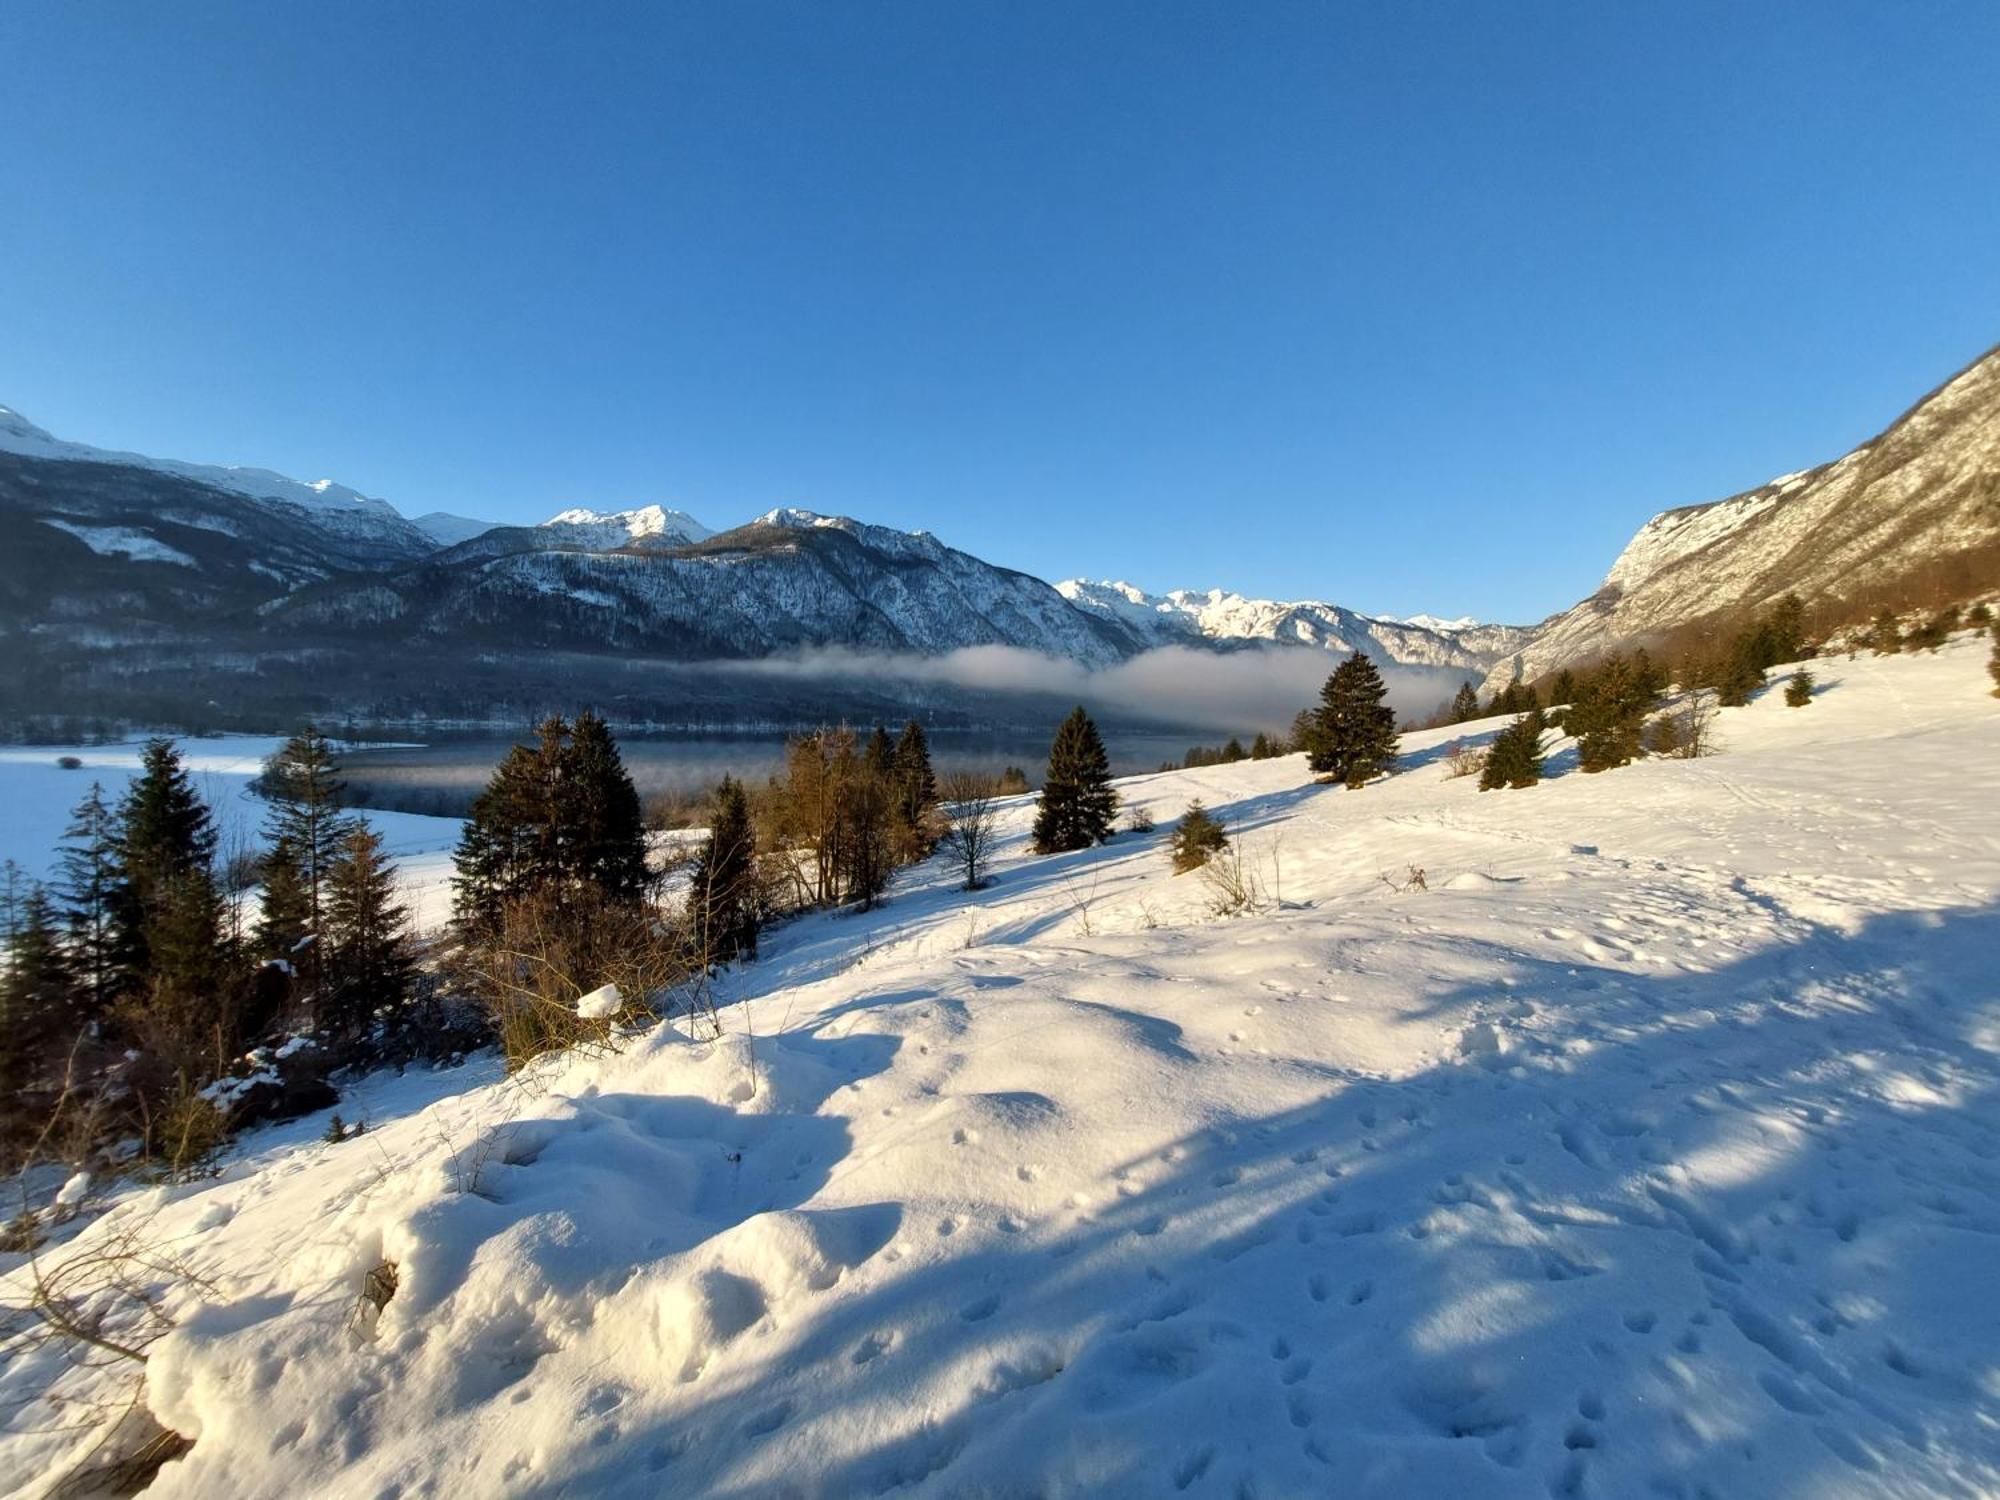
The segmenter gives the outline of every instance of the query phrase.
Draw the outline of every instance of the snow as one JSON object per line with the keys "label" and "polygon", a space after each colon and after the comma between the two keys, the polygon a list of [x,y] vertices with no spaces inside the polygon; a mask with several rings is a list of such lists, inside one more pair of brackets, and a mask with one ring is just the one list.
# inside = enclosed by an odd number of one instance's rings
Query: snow
{"label": "snow", "polygon": [[606,984],[584,995],[577,1001],[576,1012],[579,1018],[589,1020],[603,1020],[615,1017],[623,1007],[624,1001],[616,984]]}
{"label": "snow", "polygon": [[48,518],[45,524],[76,537],[100,555],[128,557],[136,561],[153,561],[189,567],[197,567],[195,559],[146,533],[129,527],[97,526]]}
{"label": "snow", "polygon": [[687,513],[653,504],[618,512],[603,512],[582,508],[565,509],[541,524],[545,528],[560,528],[592,546],[611,547],[655,537],[672,542],[698,542],[712,536],[713,532]]}
{"label": "snow", "polygon": [[411,519],[411,524],[441,546],[448,547],[471,539],[497,527],[503,523],[465,517],[446,512],[430,512]]}
{"label": "snow", "polygon": [[[1984,641],[1962,640],[1933,656],[1815,662],[1821,696],[1793,711],[1775,689],[1719,721],[1724,754],[1485,794],[1443,774],[1442,746],[1498,721],[1409,736],[1404,772],[1360,791],[1310,785],[1296,757],[1134,778],[1120,787],[1162,830],[1054,859],[1026,854],[1029,799],[1008,801],[993,888],[967,896],[936,866],[903,877],[884,909],[790,923],[721,982],[722,1036],[661,1025],[613,1056],[554,1058],[508,1081],[494,1064],[366,1080],[340,1107],[367,1135],[328,1145],[323,1115],[249,1135],[214,1182],[124,1194],[78,1241],[139,1227],[187,1256],[212,1290],[170,1293],[179,1327],[150,1350],[144,1399],[194,1446],[148,1494],[499,1495],[1944,1496],[2000,1489],[2000,1308],[1991,1291],[2000,1213],[2000,704],[1987,695]],[[1168,875],[1164,830],[1194,796],[1224,818],[1272,897],[1250,916],[1216,918],[1202,877]],[[33,1400],[0,1433],[0,1479],[43,1495],[86,1439]],[[52,1380],[41,1354],[0,1369],[8,1410]],[[105,1368],[63,1376],[55,1394],[111,1399],[131,1378]],[[365,1277],[386,1257],[399,1286],[378,1317],[359,1314]]]}

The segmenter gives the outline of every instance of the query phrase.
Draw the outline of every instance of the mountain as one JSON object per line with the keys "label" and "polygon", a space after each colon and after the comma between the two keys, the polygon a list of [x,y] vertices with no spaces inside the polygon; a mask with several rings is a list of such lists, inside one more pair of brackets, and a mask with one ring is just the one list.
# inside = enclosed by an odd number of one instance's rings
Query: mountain
{"label": "mountain", "polygon": [[1298,644],[1344,654],[1358,650],[1399,665],[1449,668],[1484,674],[1499,657],[1522,648],[1531,633],[1527,627],[1483,625],[1468,618],[1447,622],[1425,614],[1407,620],[1365,615],[1322,601],[1283,602],[1255,599],[1218,589],[1149,594],[1125,582],[1070,579],[1057,584],[1056,589],[1078,608],[1100,616],[1124,632],[1138,650],[1169,644]]}
{"label": "mountain", "polygon": [[1880,434],[1834,462],[1788,475],[1727,499],[1667,511],[1648,521],[1625,547],[1597,592],[1537,627],[1528,642],[1496,665],[1486,685],[1495,689],[1518,675],[1526,679],[1715,616],[1764,606],[1793,591],[1810,602],[1853,600],[1881,590],[1904,590],[1919,603],[1927,584],[1951,594],[2000,580],[2000,348],[1993,349],[1928,395]]}
{"label": "mountain", "polygon": [[683,546],[708,539],[716,533],[682,511],[665,509],[656,504],[630,510],[608,513],[578,508],[565,510],[541,524],[541,529],[592,550],[610,550],[623,547],[666,547]]}
{"label": "mountain", "polygon": [[195,499],[187,516],[172,513],[172,503],[185,502],[197,489],[242,499],[286,521],[306,535],[305,546],[322,545],[334,566],[370,567],[418,557],[434,549],[436,541],[387,503],[330,480],[303,482],[263,469],[198,464],[103,449],[57,439],[11,408],[0,406],[0,454],[48,468],[36,487],[57,508],[66,503],[85,514],[97,507],[106,490],[115,490],[117,504],[139,503],[147,475],[162,480],[163,520],[228,532],[228,518],[243,509],[219,506],[214,499]]}

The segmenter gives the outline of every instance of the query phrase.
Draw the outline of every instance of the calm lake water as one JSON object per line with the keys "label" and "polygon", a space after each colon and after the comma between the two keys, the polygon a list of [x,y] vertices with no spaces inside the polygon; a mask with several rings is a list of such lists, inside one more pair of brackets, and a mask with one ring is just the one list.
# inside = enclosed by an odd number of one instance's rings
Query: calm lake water
{"label": "calm lake water", "polygon": [[[515,739],[481,737],[440,740],[420,746],[353,749],[341,755],[342,773],[363,805],[401,811],[463,815]],[[717,783],[725,774],[759,782],[782,767],[785,739],[780,733],[720,738],[620,737],[623,758],[643,798],[662,793],[696,793]],[[1040,785],[1053,732],[930,730],[932,760],[938,770],[975,769],[998,773],[1011,764],[1025,770],[1032,785]],[[1104,737],[1115,775],[1154,771],[1165,761],[1178,762],[1190,746],[1219,744],[1228,737],[1210,728],[1175,731],[1105,729]]]}

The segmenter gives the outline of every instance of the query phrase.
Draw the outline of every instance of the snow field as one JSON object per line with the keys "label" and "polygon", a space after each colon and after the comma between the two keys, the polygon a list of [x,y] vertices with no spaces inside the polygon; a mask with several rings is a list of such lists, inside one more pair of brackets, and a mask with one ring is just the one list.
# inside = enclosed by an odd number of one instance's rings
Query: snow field
{"label": "snow field", "polygon": [[[1307,785],[1297,758],[1132,778],[1120,786],[1160,827],[1075,856],[1027,856],[1028,798],[1011,803],[994,888],[965,896],[934,866],[904,878],[883,910],[792,923],[726,982],[720,1039],[653,1028],[616,1057],[555,1059],[509,1082],[490,1065],[368,1081],[341,1106],[368,1134],[328,1146],[321,1117],[252,1135],[215,1182],[125,1195],[87,1236],[142,1222],[212,1279],[144,1371],[146,1403],[196,1444],[149,1494],[482,1495],[1910,1496],[2000,1489],[2000,1320],[1992,1271],[2000,1219],[2000,705],[1985,695],[1984,643],[1960,641],[1934,657],[1820,661],[1820,698],[1789,711],[1777,686],[1719,720],[1724,754],[1485,794],[1442,775],[1448,731],[1409,736],[1404,773],[1358,792]],[[1254,914],[1218,919],[1200,876],[1170,877],[1162,843],[1192,796],[1226,821],[1270,898]],[[0,1436],[0,1473],[36,1494],[77,1442],[31,1401]],[[5,1398],[111,1391],[117,1371],[60,1377],[33,1360],[0,1372]],[[386,1256],[401,1279],[379,1320],[358,1314],[364,1276]]]}

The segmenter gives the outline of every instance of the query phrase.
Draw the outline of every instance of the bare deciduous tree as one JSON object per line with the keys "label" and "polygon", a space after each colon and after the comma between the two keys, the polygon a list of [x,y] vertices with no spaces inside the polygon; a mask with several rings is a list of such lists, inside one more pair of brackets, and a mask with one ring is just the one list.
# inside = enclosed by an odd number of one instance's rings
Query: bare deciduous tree
{"label": "bare deciduous tree", "polygon": [[972,771],[953,771],[941,779],[940,804],[945,826],[939,845],[963,877],[962,889],[975,891],[983,886],[997,836],[997,800],[1001,794],[993,777]]}

